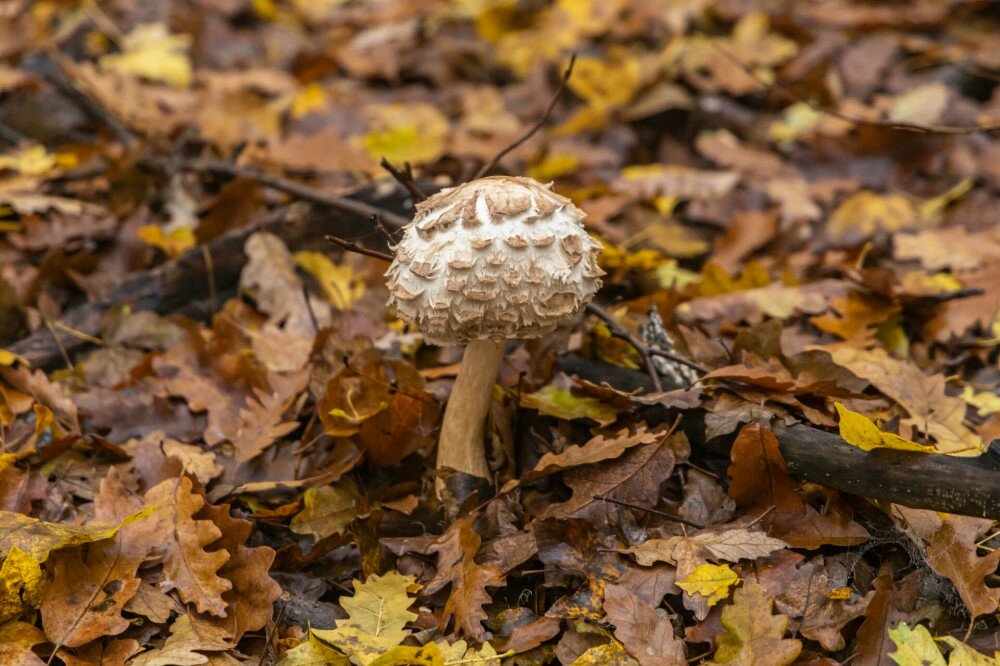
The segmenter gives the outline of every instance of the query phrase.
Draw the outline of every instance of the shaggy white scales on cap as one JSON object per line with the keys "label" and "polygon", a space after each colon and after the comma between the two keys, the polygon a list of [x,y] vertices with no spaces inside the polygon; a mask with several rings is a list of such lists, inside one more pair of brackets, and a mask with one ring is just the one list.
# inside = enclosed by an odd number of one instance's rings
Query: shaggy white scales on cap
{"label": "shaggy white scales on cap", "polygon": [[[386,277],[390,295],[388,303],[402,319],[418,327],[428,342],[441,345],[468,343],[444,416],[438,446],[437,465],[489,480],[490,476],[483,440],[493,385],[503,359],[505,339],[537,337],[551,330],[590,301],[600,286],[603,273],[596,262],[601,246],[587,234],[580,221],[586,216],[568,199],[552,192],[551,188],[527,177],[486,177],[441,192],[418,204],[415,219],[406,227]],[[439,493],[446,487],[440,475],[437,484]]]}
{"label": "shaggy white scales on cap", "polygon": [[528,338],[543,335],[589,302],[601,284],[599,277],[604,274],[596,262],[601,245],[588,235],[580,222],[586,215],[569,200],[530,178],[498,176],[479,179],[441,192],[418,204],[416,217],[406,228],[386,277],[390,295],[388,305],[394,307],[399,317],[419,328],[428,342],[439,345],[458,344],[489,338]]}

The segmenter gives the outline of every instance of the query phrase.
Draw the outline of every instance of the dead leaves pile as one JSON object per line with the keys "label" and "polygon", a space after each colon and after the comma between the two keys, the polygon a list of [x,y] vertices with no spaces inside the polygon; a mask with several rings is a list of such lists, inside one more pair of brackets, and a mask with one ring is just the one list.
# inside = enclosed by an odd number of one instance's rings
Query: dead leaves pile
{"label": "dead leaves pile", "polygon": [[[206,0],[164,2],[12,0],[0,31],[0,664],[445,666],[451,664],[864,666],[997,664],[1000,542],[994,522],[870,500],[794,479],[775,433],[795,423],[835,432],[865,453],[989,459],[1000,430],[1000,238],[994,221],[1000,205],[1000,65],[994,4],[953,0],[754,3],[737,0],[380,1]],[[322,233],[341,233],[362,245],[392,244],[373,227],[315,203],[345,193],[410,212],[405,192],[378,165],[383,156],[432,190],[466,178],[533,126],[554,95],[560,70],[575,52],[575,70],[545,129],[504,157],[497,171],[544,179],[586,211],[608,277],[598,302],[649,354],[665,390],[651,393],[644,357],[611,322],[587,314],[541,340],[511,344],[494,393],[487,438],[496,496],[436,497],[432,449],[460,353],[431,347],[386,311],[379,260],[324,251]],[[30,363],[53,338],[58,343],[42,368]]]}

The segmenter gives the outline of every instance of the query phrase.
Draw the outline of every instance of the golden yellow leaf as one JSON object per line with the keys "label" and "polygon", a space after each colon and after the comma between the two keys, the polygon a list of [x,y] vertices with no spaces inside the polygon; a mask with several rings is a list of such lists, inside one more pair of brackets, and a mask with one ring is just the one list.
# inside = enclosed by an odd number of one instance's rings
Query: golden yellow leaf
{"label": "golden yellow leaf", "polygon": [[3,348],[0,348],[0,366],[12,366],[16,362],[20,363],[23,365],[29,366],[30,364],[28,360]]}
{"label": "golden yellow leaf", "polygon": [[827,226],[828,233],[835,239],[854,239],[868,237],[879,231],[893,231],[914,227],[919,221],[917,208],[909,198],[896,194],[879,194],[865,189],[850,197],[837,208],[830,217]]}
{"label": "golden yellow leaf", "polygon": [[311,632],[309,638],[294,648],[286,652],[284,657],[277,666],[349,666],[351,662],[347,656],[333,649],[316,639]]}
{"label": "golden yellow leaf", "polygon": [[928,630],[922,625],[918,625],[912,630],[907,624],[902,622],[896,627],[888,630],[889,637],[895,643],[896,651],[888,654],[899,666],[946,666],[945,660]]}
{"label": "golden yellow leaf", "polygon": [[304,495],[304,509],[292,518],[290,529],[297,534],[310,534],[319,539],[342,532],[357,514],[360,496],[354,482],[349,479],[343,479],[336,484],[307,489]]}
{"label": "golden yellow leaf", "polygon": [[629,666],[637,663],[628,653],[620,642],[613,640],[609,643],[589,648],[572,662],[570,666]]}
{"label": "golden yellow leaf", "polygon": [[397,646],[384,653],[374,660],[368,663],[368,666],[445,666],[445,662],[438,646],[433,643],[429,643],[423,646]]}
{"label": "golden yellow leaf", "polygon": [[401,164],[408,161],[414,164],[433,162],[443,154],[449,130],[448,120],[436,107],[426,103],[406,104],[399,103],[386,105],[375,105],[368,107],[369,132],[354,139],[376,163],[384,157],[392,163]]}
{"label": "golden yellow leaf", "polygon": [[18,548],[39,562],[44,562],[53,550],[79,545],[109,538],[115,535],[119,529],[151,514],[154,509],[146,508],[131,515],[119,524],[109,526],[93,524],[82,526],[76,526],[45,522],[19,513],[0,511],[0,554],[7,554],[14,548]]}
{"label": "golden yellow leaf", "polygon": [[895,434],[882,431],[871,421],[863,415],[849,410],[839,402],[834,404],[840,416],[839,428],[841,436],[847,443],[867,451],[880,448],[931,453],[935,451],[934,447],[920,444],[905,439]]}
{"label": "golden yellow leaf", "polygon": [[935,639],[937,642],[946,644],[950,648],[950,652],[948,656],[948,666],[997,666],[1000,662],[1000,652],[994,652],[992,657],[980,653],[951,636],[944,636]]}
{"label": "golden yellow leaf", "polygon": [[188,53],[191,43],[190,35],[172,35],[164,23],[153,23],[138,26],[126,36],[122,45],[122,53],[107,55],[100,58],[99,65],[102,69],[115,71],[125,74],[130,74],[154,81],[162,81],[178,87],[187,88],[192,80],[192,68]]}
{"label": "golden yellow leaf", "polygon": [[344,311],[350,310],[353,305],[365,292],[364,282],[355,275],[351,266],[347,264],[334,264],[327,255],[320,252],[308,251],[301,251],[294,254],[295,263],[313,277],[322,289],[325,297],[337,310]]}
{"label": "golden yellow leaf", "polygon": [[728,597],[729,589],[740,581],[739,577],[727,564],[715,565],[706,563],[698,566],[687,576],[682,580],[677,582],[677,586],[689,594],[696,594],[707,597],[709,607]]}
{"label": "golden yellow leaf", "polygon": [[25,176],[32,176],[36,177],[50,175],[57,171],[62,167],[72,167],[79,161],[73,153],[50,153],[42,146],[31,146],[7,155],[0,155],[0,170],[11,169]]}
{"label": "golden yellow leaf", "polygon": [[848,587],[839,587],[826,591],[825,595],[828,599],[835,600],[849,600],[852,595],[852,590]]}
{"label": "golden yellow leaf", "polygon": [[798,139],[813,130],[817,125],[821,117],[820,113],[804,102],[796,102],[785,109],[780,120],[773,121],[768,130],[770,138],[777,143],[789,143]]}
{"label": "golden yellow leaf", "polygon": [[584,56],[577,59],[572,76],[568,82],[568,87],[586,102],[587,107],[578,111],[556,130],[561,134],[569,134],[586,130],[601,129],[605,126],[612,113],[627,104],[635,95],[641,84],[641,68],[638,58],[621,48],[614,47],[609,50],[606,58],[600,58]]}
{"label": "golden yellow leaf", "polygon": [[349,615],[348,619],[336,621],[336,628],[328,630],[314,630],[313,635],[347,654],[356,662],[367,665],[392,648],[398,645],[411,633],[404,626],[419,617],[408,610],[416,599],[408,595],[420,589],[412,576],[402,576],[398,571],[391,571],[380,577],[372,574],[366,582],[353,581],[355,592],[354,597],[341,597],[341,605]]}
{"label": "golden yellow leaf", "polygon": [[548,154],[543,160],[529,167],[528,176],[541,182],[548,182],[560,177],[575,172],[579,165],[579,158],[575,155],[557,152]]}
{"label": "golden yellow leaf", "polygon": [[150,224],[142,227],[136,232],[139,239],[161,250],[170,257],[176,257],[194,247],[196,243],[194,230],[189,227],[178,227],[166,234],[160,225]]}
{"label": "golden yellow leaf", "polygon": [[293,118],[301,118],[310,113],[320,111],[326,108],[329,103],[329,99],[324,88],[320,85],[316,83],[312,83],[305,86],[294,95],[290,111]]}
{"label": "golden yellow leaf", "polygon": [[45,579],[38,561],[30,555],[19,548],[13,546],[0,567],[0,624],[17,617],[25,607],[37,607],[41,599]]}
{"label": "golden yellow leaf", "polygon": [[986,391],[977,393],[971,386],[966,386],[960,396],[969,405],[976,408],[979,416],[988,416],[1000,412],[1000,397],[993,393]]}
{"label": "golden yellow leaf", "polygon": [[788,626],[788,616],[772,613],[773,601],[766,596],[764,587],[753,580],[749,580],[734,593],[733,603],[723,609],[721,622],[726,631],[717,637],[717,651],[711,664],[730,664],[734,666],[765,664],[769,666],[786,666],[794,661],[801,651],[801,641],[783,638]]}
{"label": "golden yellow leaf", "polygon": [[604,403],[593,397],[577,397],[568,390],[552,385],[547,385],[536,392],[522,396],[521,406],[538,410],[541,414],[569,420],[580,418],[589,418],[604,426],[616,420],[619,410],[612,405]]}

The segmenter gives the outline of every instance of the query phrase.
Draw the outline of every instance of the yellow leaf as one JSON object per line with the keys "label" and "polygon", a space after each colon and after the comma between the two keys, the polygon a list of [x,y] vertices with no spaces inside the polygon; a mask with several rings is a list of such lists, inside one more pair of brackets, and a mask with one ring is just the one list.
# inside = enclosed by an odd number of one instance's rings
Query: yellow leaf
{"label": "yellow leaf", "polygon": [[290,529],[297,534],[310,534],[320,539],[342,532],[357,514],[360,496],[354,482],[348,479],[343,479],[336,484],[307,489],[304,495],[304,509],[292,518]]}
{"label": "yellow leaf", "polygon": [[829,590],[825,594],[826,597],[832,600],[849,600],[852,595],[852,590],[848,587],[842,587]]}
{"label": "yellow leaf", "polygon": [[788,626],[788,616],[779,614],[772,614],[773,601],[766,596],[763,586],[751,580],[734,593],[733,603],[723,609],[721,623],[726,630],[716,638],[718,647],[712,664],[730,664],[734,666],[753,664],[767,664],[771,666],[786,666],[794,661],[801,651],[801,641],[783,638]]}
{"label": "yellow leaf", "polygon": [[966,386],[960,396],[969,405],[976,408],[979,416],[988,416],[1000,412],[1000,397],[993,393],[987,391],[976,393],[971,386]]}
{"label": "yellow leaf", "polygon": [[17,617],[25,607],[36,607],[41,600],[44,576],[37,560],[19,548],[13,546],[0,568],[0,624]]}
{"label": "yellow leaf", "polygon": [[541,414],[569,420],[580,418],[589,418],[605,426],[617,418],[618,410],[613,406],[602,402],[596,398],[575,396],[568,390],[548,384],[537,392],[522,396],[521,406],[538,410]]}
{"label": "yellow leaf", "polygon": [[867,451],[880,448],[931,453],[935,451],[934,447],[916,443],[894,434],[881,431],[873,422],[863,415],[849,410],[839,402],[834,404],[840,416],[839,428],[841,436],[847,443]]}
{"label": "yellow leaf", "polygon": [[296,93],[292,101],[291,112],[292,117],[296,118],[300,118],[313,112],[317,112],[326,108],[329,103],[329,99],[324,88],[320,85],[315,83],[311,83],[300,90]]}
{"label": "yellow leaf", "polygon": [[284,657],[277,666],[350,666],[350,659],[345,655],[327,646],[315,638],[310,631],[310,638],[294,648],[286,652]]}
{"label": "yellow leaf", "polygon": [[548,182],[560,177],[573,173],[579,167],[579,158],[575,155],[563,153],[550,153],[541,161],[529,167],[528,176],[541,182]]}
{"label": "yellow leaf", "polygon": [[42,146],[31,146],[7,155],[0,155],[0,170],[9,169],[16,171],[25,176],[45,176],[57,171],[61,167],[67,167],[74,166],[77,162],[76,156],[71,153],[50,153]]}
{"label": "yellow leaf", "polygon": [[170,257],[176,257],[195,246],[196,240],[193,229],[189,227],[178,227],[166,234],[160,225],[150,224],[142,227],[136,232],[139,239],[161,250]]}
{"label": "yellow leaf", "polygon": [[708,598],[708,606],[713,606],[728,596],[730,587],[738,583],[740,579],[727,564],[715,565],[706,563],[699,566],[682,580],[677,582],[677,586],[689,594],[697,594]]}
{"label": "yellow leaf", "polygon": [[840,239],[858,237],[868,237],[879,231],[893,231],[914,227],[919,220],[917,208],[909,198],[896,194],[879,194],[865,189],[851,196],[834,211],[828,222],[827,229],[832,238]]}
{"label": "yellow leaf", "polygon": [[379,106],[370,106],[367,110],[370,120],[368,133],[355,139],[376,163],[384,157],[392,163],[401,164],[408,161],[415,164],[433,162],[443,154],[449,130],[448,119],[433,106],[424,103],[408,104],[399,103]]}
{"label": "yellow leaf", "polygon": [[572,75],[568,82],[569,88],[586,102],[587,108],[580,110],[570,118],[559,128],[558,133],[567,134],[594,129],[602,129],[613,112],[626,105],[634,96],[641,84],[641,66],[637,58],[621,48],[610,48],[606,58],[578,57]]}
{"label": "yellow leaf", "polygon": [[12,366],[16,362],[20,363],[23,365],[30,366],[29,360],[0,347],[0,366]]}
{"label": "yellow leaf", "polygon": [[572,662],[570,666],[626,666],[637,663],[628,653],[620,642],[613,640],[609,643],[589,648]]}
{"label": "yellow leaf", "polygon": [[468,645],[463,639],[449,645],[440,640],[435,643],[439,649],[446,665],[455,664],[468,664],[478,666],[500,666],[502,657],[513,656],[514,650],[499,655],[490,643],[484,643],[479,650]]}
{"label": "yellow leaf", "polygon": [[146,508],[131,515],[119,524],[108,526],[91,524],[83,526],[74,526],[45,522],[17,513],[0,511],[0,554],[7,554],[14,548],[19,548],[39,562],[44,562],[52,551],[68,547],[106,539],[115,535],[119,529],[151,514],[154,508]]}
{"label": "yellow leaf", "polygon": [[355,275],[351,266],[347,264],[334,264],[323,252],[301,251],[294,255],[295,263],[313,277],[322,289],[325,297],[335,308],[341,311],[349,311],[354,304],[365,292],[365,283]]}
{"label": "yellow leaf", "polygon": [[781,119],[773,122],[768,129],[770,138],[777,143],[788,143],[796,140],[813,130],[819,122],[821,114],[804,102],[799,102],[787,107],[784,111]]}
{"label": "yellow leaf", "polygon": [[438,646],[433,643],[429,643],[423,646],[399,646],[392,648],[368,664],[368,666],[445,666],[445,662]]}
{"label": "yellow leaf", "polygon": [[922,625],[916,625],[915,629],[910,629],[907,624],[901,622],[897,627],[888,630],[889,637],[895,643],[896,651],[888,654],[899,666],[946,666],[946,663],[929,631]]}
{"label": "yellow leaf", "polygon": [[99,66],[103,69],[116,71],[125,74],[130,74],[154,81],[162,81],[178,87],[187,88],[192,82],[192,68],[188,53],[191,43],[190,35],[171,35],[164,23],[153,23],[138,26],[124,38],[122,53],[103,56],[99,61]]}
{"label": "yellow leaf", "polygon": [[950,650],[948,662],[949,666],[997,666],[1000,662],[1000,652],[994,652],[992,657],[980,653],[951,636],[946,636],[934,639],[938,642],[944,643],[949,646]]}
{"label": "yellow leaf", "polygon": [[408,610],[416,599],[408,595],[420,589],[412,576],[403,576],[394,570],[380,577],[372,574],[366,582],[353,581],[355,592],[354,597],[341,597],[341,604],[350,618],[337,621],[336,628],[328,630],[314,630],[313,635],[349,655],[355,662],[367,665],[392,648],[400,644],[410,633],[404,626],[419,617]]}

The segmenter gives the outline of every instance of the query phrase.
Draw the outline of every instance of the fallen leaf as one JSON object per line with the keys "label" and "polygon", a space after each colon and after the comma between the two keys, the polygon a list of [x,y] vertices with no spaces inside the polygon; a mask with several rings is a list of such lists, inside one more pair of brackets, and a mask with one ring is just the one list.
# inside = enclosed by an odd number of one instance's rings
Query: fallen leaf
{"label": "fallen leaf", "polygon": [[840,434],[844,441],[865,451],[882,448],[927,453],[934,453],[934,447],[915,443],[892,433],[882,431],[871,421],[863,415],[846,409],[841,403],[837,402],[835,406],[840,417],[839,428]]}
{"label": "fallen leaf", "polygon": [[123,527],[151,515],[151,511],[147,508],[136,512],[118,523],[109,526],[96,523],[79,527],[41,521],[21,514],[0,511],[0,554],[7,555],[12,548],[18,548],[39,562],[44,562],[53,551],[111,538]]}
{"label": "fallen leaf", "polygon": [[292,518],[290,528],[296,534],[311,534],[318,540],[344,531],[358,513],[361,497],[354,482],[349,479],[344,479],[335,484],[309,488],[305,492],[303,497],[304,509]]}
{"label": "fallen leaf", "polygon": [[300,251],[294,254],[295,263],[313,277],[322,290],[327,300],[336,310],[343,311],[350,310],[354,304],[365,292],[364,282],[354,274],[353,268],[348,264],[334,264],[327,255],[317,252]]}
{"label": "fallen leaf", "polygon": [[152,519],[156,522],[158,539],[150,544],[163,554],[164,578],[160,589],[177,589],[183,601],[194,604],[198,611],[225,618],[227,605],[222,595],[232,589],[232,583],[218,575],[218,571],[231,558],[227,551],[207,551],[206,547],[215,542],[223,535],[213,521],[194,518],[206,504],[204,497],[193,490],[193,483],[187,476],[163,481],[146,492],[146,504],[154,509]]}
{"label": "fallen leaf", "polygon": [[917,625],[912,629],[905,623],[901,623],[896,627],[888,630],[888,635],[896,645],[896,651],[888,654],[900,666],[946,666],[946,662],[929,631],[922,625]]}
{"label": "fallen leaf", "polygon": [[691,595],[697,594],[706,598],[709,608],[728,596],[729,588],[740,582],[740,578],[725,564],[721,565],[703,564],[697,567],[689,574],[682,579],[677,581],[676,585]]}
{"label": "fallen leaf", "polygon": [[722,624],[726,631],[717,638],[717,648],[712,664],[738,664],[742,666],[786,666],[794,661],[803,648],[799,640],[783,638],[788,625],[788,616],[772,613],[773,602],[765,596],[764,588],[750,579],[734,593],[732,604],[724,608],[722,614]]}
{"label": "fallen leaf", "polygon": [[365,150],[374,162],[379,162],[383,157],[393,164],[402,164],[406,162],[421,164],[435,161],[443,154],[449,129],[448,119],[434,106],[422,103],[410,104],[395,104],[371,106],[366,109],[369,120],[369,132],[355,140]]}
{"label": "fallen leaf", "polygon": [[363,664],[368,664],[390,649],[401,643],[410,633],[404,628],[407,623],[417,619],[417,615],[407,610],[416,600],[408,595],[419,588],[412,577],[403,576],[394,570],[380,577],[373,574],[366,582],[353,581],[355,593],[353,597],[341,597],[341,604],[349,615],[348,619],[337,621],[336,629],[312,631],[318,639],[335,647]]}
{"label": "fallen leaf", "polygon": [[552,385],[547,385],[535,392],[521,396],[521,406],[526,408],[535,409],[544,415],[567,420],[582,418],[589,418],[602,425],[607,425],[616,419],[619,411],[615,406],[602,402],[598,399],[584,396],[580,397],[576,396],[569,390]]}
{"label": "fallen leaf", "polygon": [[229,650],[233,644],[227,631],[214,626],[192,614],[181,614],[170,627],[170,635],[161,647],[141,653],[129,662],[129,666],[190,666],[209,663],[209,657],[202,653],[215,653]]}
{"label": "fallen leaf", "polygon": [[104,70],[113,70],[120,73],[136,75],[154,81],[163,81],[178,87],[188,87],[192,79],[192,68],[188,53],[191,43],[191,36],[170,34],[166,25],[162,23],[152,23],[137,26],[122,39],[122,53],[103,56],[99,59],[99,65]]}
{"label": "fallen leaf", "polygon": [[17,621],[10,621],[0,625],[0,663],[16,666],[45,666],[45,662],[31,651],[33,646],[47,641],[41,631],[29,623]]}
{"label": "fallen leaf", "polygon": [[0,624],[18,617],[25,608],[37,607],[41,600],[45,579],[39,564],[34,558],[17,547],[12,547],[0,568]]}
{"label": "fallen leaf", "polygon": [[730,562],[737,562],[743,559],[753,560],[789,546],[783,541],[773,538],[762,532],[749,530],[745,528],[735,528],[718,531],[705,531],[689,536],[674,536],[661,539],[650,539],[638,545],[618,551],[633,555],[641,566],[650,566],[658,562],[676,563],[674,551],[680,543],[685,542],[703,551],[706,559],[724,560]]}
{"label": "fallen leaf", "polygon": [[654,607],[646,603],[623,585],[607,585],[605,590],[603,607],[608,619],[615,627],[615,635],[641,666],[686,666],[686,659],[683,641],[675,637],[672,624],[660,617]]}
{"label": "fallen leaf", "polygon": [[927,563],[934,571],[950,580],[954,585],[965,606],[973,620],[981,615],[994,612],[1000,600],[1000,589],[987,586],[985,579],[993,573],[1000,562],[1000,549],[989,552],[982,557],[978,557],[976,540],[980,531],[988,529],[989,521],[961,516],[949,516],[928,539],[926,558]]}

